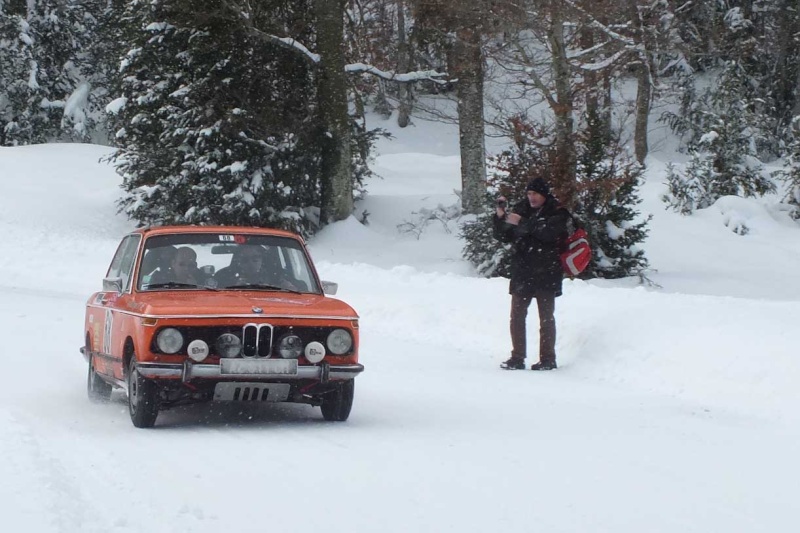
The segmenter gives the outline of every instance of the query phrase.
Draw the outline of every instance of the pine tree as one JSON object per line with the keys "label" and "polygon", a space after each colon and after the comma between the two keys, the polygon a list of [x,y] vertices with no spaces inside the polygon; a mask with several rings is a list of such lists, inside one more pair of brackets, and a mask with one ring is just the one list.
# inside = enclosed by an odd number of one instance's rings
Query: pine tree
{"label": "pine tree", "polygon": [[91,8],[103,0],[48,0],[36,2],[39,17],[38,32],[39,54],[42,59],[39,63],[41,76],[46,82],[51,106],[57,117],[52,125],[59,131],[52,136],[61,140],[88,142],[92,139],[99,113],[92,90],[92,65],[86,62],[85,53],[93,39],[96,21],[91,14]]}
{"label": "pine tree", "polygon": [[636,208],[641,202],[638,192],[642,177],[642,166],[633,159],[617,138],[606,138],[604,125],[590,116],[586,128],[579,133],[577,150],[578,154],[577,179],[578,199],[572,210],[574,215],[584,223],[593,248],[593,260],[583,277],[618,278],[642,274],[649,265],[642,246],[648,234],[647,226],[652,216],[642,217]]}
{"label": "pine tree", "polygon": [[795,137],[789,146],[788,153],[782,170],[775,172],[775,177],[784,181],[786,185],[785,195],[783,199],[784,203],[790,206],[790,215],[795,219],[800,220],[800,137],[798,129],[800,126],[800,117],[796,117],[794,121],[795,129]]}
{"label": "pine tree", "polygon": [[694,106],[688,120],[674,121],[683,130],[690,132],[689,151],[693,158],[682,176],[672,167],[668,176],[670,191],[664,198],[669,207],[684,214],[709,206],[722,196],[731,195],[746,197],[759,196],[775,190],[774,184],[763,174],[763,167],[758,157],[765,143],[766,134],[763,116],[754,109],[755,104],[744,96],[749,88],[747,76],[739,63],[731,62],[722,73],[716,86],[706,92]]}
{"label": "pine tree", "polygon": [[80,54],[91,37],[92,21],[83,2],[75,0],[40,0],[28,4],[24,9],[17,5],[14,10],[0,11],[0,60],[3,64],[0,73],[4,83],[0,87],[0,124],[3,130],[1,141],[4,145],[37,143],[61,140],[88,140],[93,124],[86,111],[90,88],[80,71]]}
{"label": "pine tree", "polygon": [[[308,64],[283,46],[256,38],[213,10],[215,6],[189,0],[157,0],[129,3],[122,17],[140,31],[135,32],[120,69],[120,98],[112,109],[119,109],[113,120],[120,149],[114,158],[127,193],[119,207],[142,224],[193,224],[212,223],[282,227],[308,234],[318,222],[321,203],[319,170],[321,134],[314,104],[313,85]],[[256,23],[269,24],[271,16],[293,17],[302,29],[302,8],[271,11],[264,6]],[[310,35],[294,34],[301,41]]]}
{"label": "pine tree", "polygon": [[10,12],[8,7],[0,9],[0,146],[9,146],[42,142],[45,138],[37,133],[40,129],[42,118],[35,106],[38,88],[38,83],[35,76],[36,63],[34,59],[33,46],[34,42],[24,11]]}
{"label": "pine tree", "polygon": [[788,187],[785,202],[791,207],[790,214],[795,220],[800,220],[800,171],[797,170],[800,166],[797,162],[798,158],[795,156],[790,160],[791,171],[788,177]]}

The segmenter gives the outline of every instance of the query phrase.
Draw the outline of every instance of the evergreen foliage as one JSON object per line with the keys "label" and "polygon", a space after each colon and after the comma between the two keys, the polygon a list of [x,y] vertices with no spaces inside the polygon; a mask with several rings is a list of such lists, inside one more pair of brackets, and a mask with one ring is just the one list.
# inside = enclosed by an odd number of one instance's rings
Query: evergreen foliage
{"label": "evergreen foliage", "polygon": [[785,141],[791,136],[790,123],[800,102],[797,90],[797,80],[800,73],[800,48],[797,36],[800,31],[800,11],[792,0],[729,1],[697,2],[683,4],[675,13],[682,43],[679,47],[684,53],[690,65],[699,75],[711,74],[735,64],[739,72],[738,77],[745,83],[738,88],[738,96],[758,115],[764,134],[759,139],[761,158],[782,156]]}
{"label": "evergreen foliage", "polygon": [[94,20],[86,9],[90,2],[79,2],[75,0],[39,0],[24,7],[13,5],[0,10],[0,145],[6,146],[64,140],[87,141],[94,125],[86,109],[91,88],[81,71],[81,54],[91,39]]}
{"label": "evergreen foliage", "polygon": [[[253,37],[228,20],[213,17],[214,6],[188,0],[159,0],[129,3],[124,17],[139,29],[135,34],[120,69],[121,108],[113,121],[121,148],[114,158],[126,193],[119,207],[142,224],[214,224],[282,227],[307,234],[319,223],[320,190],[319,175],[319,149],[322,132],[316,114],[310,67],[299,55],[273,43]],[[287,14],[297,18],[299,12],[291,11]],[[294,34],[299,40],[309,35]]]}
{"label": "evergreen foliage", "polygon": [[738,63],[731,62],[721,75],[717,85],[706,92],[697,101],[687,108],[687,114],[681,118],[675,115],[668,118],[676,133],[690,133],[688,147],[692,158],[684,173],[679,173],[674,167],[670,167],[667,179],[669,193],[663,198],[669,207],[683,214],[688,214],[711,205],[720,197],[728,195],[747,197],[759,196],[775,190],[774,184],[762,174],[762,163],[758,158],[767,136],[763,116],[754,109],[754,103],[744,98],[748,88],[746,75]]}
{"label": "evergreen foliage", "polygon": [[[790,214],[794,219],[800,220],[800,137],[796,135],[789,147],[789,151],[784,163],[784,169],[776,172],[774,174],[778,179],[782,179],[786,185],[786,192],[783,201],[791,207]],[[794,122],[796,129],[800,124],[800,117],[797,117]]]}
{"label": "evergreen foliage", "polygon": [[35,78],[35,63],[33,49],[33,40],[31,29],[23,15],[0,11],[0,146],[10,146],[44,141],[44,136],[39,133],[44,117],[36,110],[38,85]]}
{"label": "evergreen foliage", "polygon": [[492,236],[492,221],[496,196],[503,195],[512,200],[525,197],[525,187],[529,180],[540,175],[550,182],[557,197],[572,197],[573,201],[565,205],[584,226],[590,237],[594,256],[593,261],[581,277],[617,278],[639,274],[649,265],[644,252],[639,246],[646,239],[649,217],[642,219],[635,208],[640,202],[637,191],[641,175],[641,168],[616,141],[604,142],[594,128],[587,128],[577,140],[578,160],[578,178],[577,191],[566,190],[571,185],[561,182],[552,169],[556,168],[553,148],[541,142],[548,137],[542,129],[517,118],[512,121],[514,145],[489,161],[492,169],[486,201],[486,210],[462,226],[462,235],[466,241],[463,254],[476,268],[480,274],[488,277],[509,276],[510,246],[499,243]]}
{"label": "evergreen foliage", "polygon": [[714,194],[708,191],[719,178],[718,173],[714,170],[712,155],[704,152],[693,152],[691,160],[686,169],[685,175],[677,171],[675,165],[671,163],[667,166],[667,180],[668,192],[661,199],[673,210],[683,215],[690,215],[697,209],[703,209],[713,205],[717,198]]}
{"label": "evergreen foliage", "polygon": [[573,214],[583,222],[593,248],[593,260],[583,277],[596,277],[613,279],[634,275],[642,275],[649,265],[642,246],[648,234],[647,226],[652,216],[642,217],[637,208],[641,201],[638,192],[642,177],[642,166],[633,159],[617,138],[604,138],[602,126],[591,121],[578,137],[577,200],[572,210]]}

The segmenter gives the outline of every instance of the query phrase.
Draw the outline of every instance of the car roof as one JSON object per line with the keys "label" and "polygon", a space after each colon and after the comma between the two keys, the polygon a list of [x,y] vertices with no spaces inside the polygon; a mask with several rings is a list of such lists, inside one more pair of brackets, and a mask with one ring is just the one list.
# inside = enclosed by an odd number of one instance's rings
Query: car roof
{"label": "car roof", "polygon": [[232,226],[211,226],[177,225],[171,225],[169,226],[154,226],[137,229],[133,232],[147,236],[170,234],[224,233],[229,234],[250,234],[288,237],[303,241],[302,237],[295,233],[284,230],[270,228],[254,227]]}

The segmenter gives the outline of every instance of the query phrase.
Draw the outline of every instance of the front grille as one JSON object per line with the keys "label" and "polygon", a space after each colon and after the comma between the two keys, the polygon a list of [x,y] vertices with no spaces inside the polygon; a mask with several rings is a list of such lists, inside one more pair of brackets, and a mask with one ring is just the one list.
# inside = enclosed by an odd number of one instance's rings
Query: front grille
{"label": "front grille", "polygon": [[242,356],[246,358],[252,358],[261,357],[266,358],[271,357],[273,328],[270,324],[246,324],[243,329],[242,334]]}

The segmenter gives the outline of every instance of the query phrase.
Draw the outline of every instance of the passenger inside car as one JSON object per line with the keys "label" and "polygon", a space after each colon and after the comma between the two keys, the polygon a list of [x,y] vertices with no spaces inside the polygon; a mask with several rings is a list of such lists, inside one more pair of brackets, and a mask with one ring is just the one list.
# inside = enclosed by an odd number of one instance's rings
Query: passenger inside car
{"label": "passenger inside car", "polygon": [[150,284],[167,283],[178,283],[198,286],[202,280],[202,276],[197,268],[196,253],[192,248],[186,247],[182,247],[177,249],[167,269],[163,270],[160,269],[151,276]]}
{"label": "passenger inside car", "polygon": [[142,262],[140,270],[140,278],[144,284],[151,283],[153,276],[160,272],[164,273],[168,271],[178,249],[173,246],[165,246],[148,250]]}

